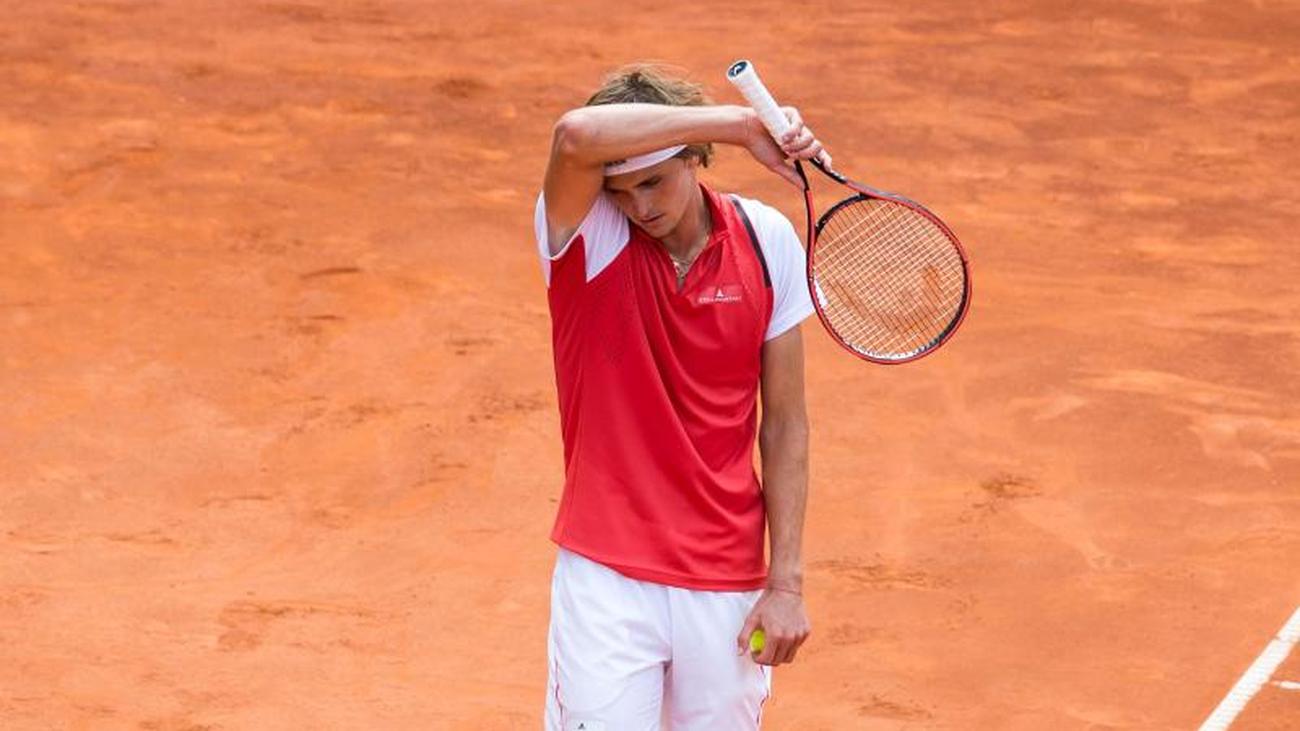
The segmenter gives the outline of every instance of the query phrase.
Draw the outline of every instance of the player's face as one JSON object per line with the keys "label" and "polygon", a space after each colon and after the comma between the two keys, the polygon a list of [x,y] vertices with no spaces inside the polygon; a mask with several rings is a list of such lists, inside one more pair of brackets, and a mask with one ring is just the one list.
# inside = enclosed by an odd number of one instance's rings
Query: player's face
{"label": "player's face", "polygon": [[675,157],[644,169],[607,177],[604,186],[624,215],[654,238],[662,239],[676,228],[690,205],[699,196],[696,175],[698,161],[694,158],[679,158]]}

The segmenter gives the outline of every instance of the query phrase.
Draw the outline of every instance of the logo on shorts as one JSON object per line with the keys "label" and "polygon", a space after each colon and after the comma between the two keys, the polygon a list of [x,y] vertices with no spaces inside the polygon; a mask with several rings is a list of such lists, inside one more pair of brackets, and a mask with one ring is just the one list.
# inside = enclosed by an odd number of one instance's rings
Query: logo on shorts
{"label": "logo on shorts", "polygon": [[697,303],[702,305],[738,302],[742,300],[742,287],[739,285],[721,285],[710,289],[699,295],[697,299]]}
{"label": "logo on shorts", "polygon": [[564,731],[606,731],[606,727],[603,721],[573,719],[566,727]]}

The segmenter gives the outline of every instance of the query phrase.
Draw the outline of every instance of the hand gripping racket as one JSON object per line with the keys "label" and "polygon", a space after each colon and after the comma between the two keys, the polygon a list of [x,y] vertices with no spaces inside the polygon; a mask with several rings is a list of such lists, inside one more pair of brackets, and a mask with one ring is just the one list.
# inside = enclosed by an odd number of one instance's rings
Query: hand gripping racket
{"label": "hand gripping racket", "polygon": [[[838,344],[862,358],[875,363],[896,364],[911,361],[931,353],[950,338],[965,317],[971,298],[969,266],[964,250],[953,232],[934,214],[913,200],[852,181],[816,159],[809,161],[828,177],[854,192],[830,208],[816,222],[811,187],[799,161],[794,163],[804,186],[807,220],[807,281],[819,319]],[[728,69],[727,76],[755,110],[769,132],[777,140],[791,125],[748,61],[739,60]]]}

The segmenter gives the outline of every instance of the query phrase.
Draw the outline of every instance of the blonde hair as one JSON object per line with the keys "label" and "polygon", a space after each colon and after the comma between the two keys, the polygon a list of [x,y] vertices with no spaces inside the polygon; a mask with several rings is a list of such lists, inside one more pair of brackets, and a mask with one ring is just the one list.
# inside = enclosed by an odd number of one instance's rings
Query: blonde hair
{"label": "blonde hair", "polygon": [[[621,103],[645,103],[678,106],[701,106],[711,104],[712,100],[705,94],[703,86],[671,73],[661,66],[647,63],[637,63],[617,69],[606,77],[602,85],[586,102],[586,106]],[[713,156],[713,147],[711,143],[687,145],[676,157],[694,157],[707,167]]]}

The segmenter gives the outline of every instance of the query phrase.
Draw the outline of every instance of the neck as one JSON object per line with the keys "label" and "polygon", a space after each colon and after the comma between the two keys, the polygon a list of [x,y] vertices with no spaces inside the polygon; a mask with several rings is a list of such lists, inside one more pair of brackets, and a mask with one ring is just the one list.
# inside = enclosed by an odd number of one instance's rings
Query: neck
{"label": "neck", "polygon": [[705,241],[711,230],[711,216],[708,204],[702,189],[696,186],[694,199],[675,228],[660,240],[671,255],[680,258],[690,257]]}

